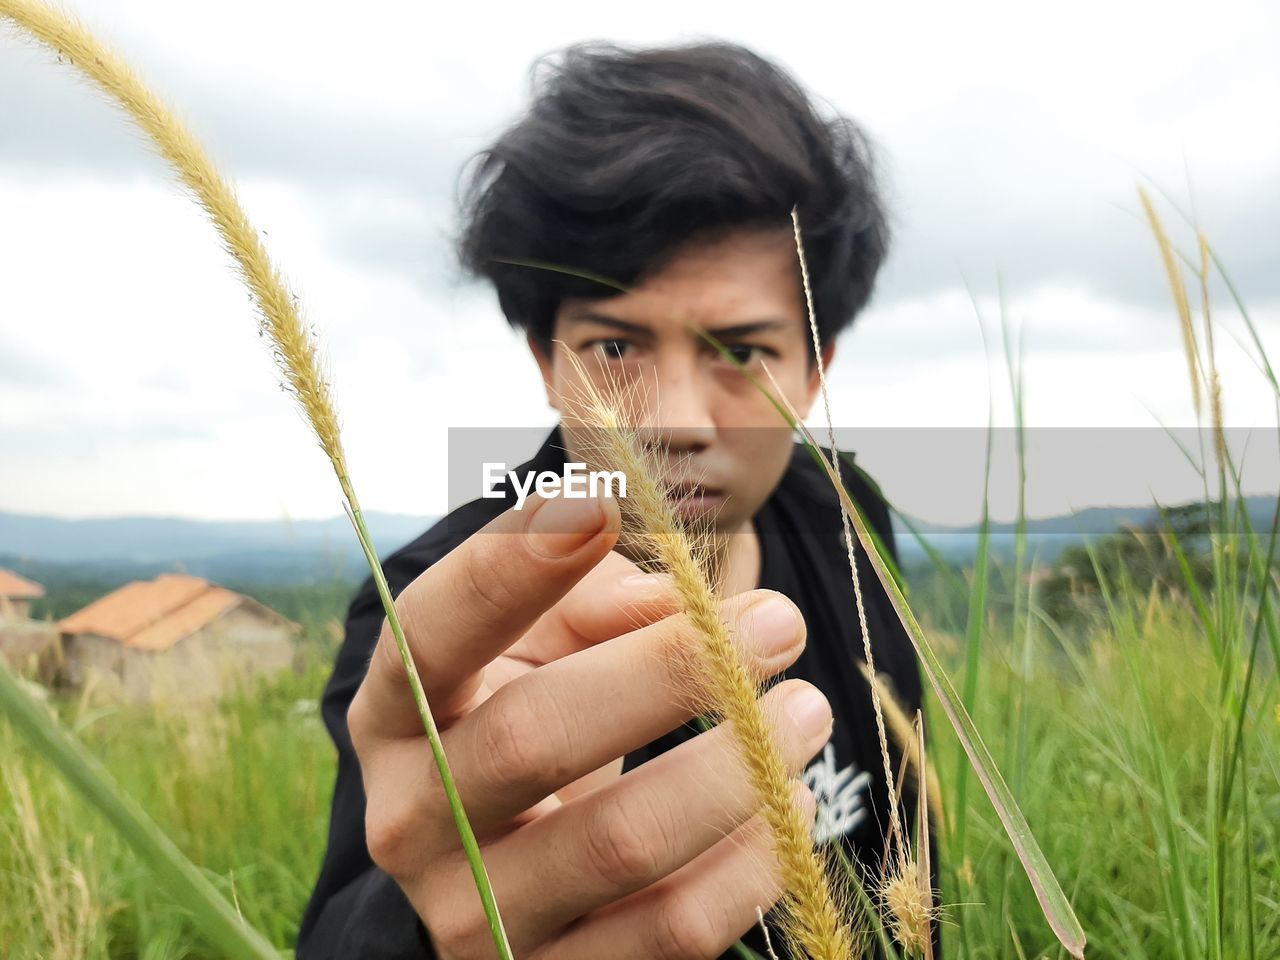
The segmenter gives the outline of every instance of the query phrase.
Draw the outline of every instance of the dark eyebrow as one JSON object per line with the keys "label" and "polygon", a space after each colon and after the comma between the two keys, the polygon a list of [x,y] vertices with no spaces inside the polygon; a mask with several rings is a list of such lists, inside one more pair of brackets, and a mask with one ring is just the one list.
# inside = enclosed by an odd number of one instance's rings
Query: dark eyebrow
{"label": "dark eyebrow", "polygon": [[[770,318],[722,327],[704,329],[718,339],[733,339],[784,328],[788,324],[780,319]],[[570,315],[567,319],[571,322],[591,322],[641,336],[653,336],[652,330],[643,325],[621,320],[617,318],[587,310]],[[689,328],[691,332],[696,332],[697,328],[691,324]]]}
{"label": "dark eyebrow", "polygon": [[652,337],[653,333],[651,329],[642,325],[621,320],[604,314],[600,314],[593,311],[586,310],[571,314],[565,319],[569,322],[589,322],[605,326],[635,335]]}
{"label": "dark eyebrow", "polygon": [[[707,327],[701,329],[719,339],[734,339],[759,333],[782,329],[787,325],[785,321],[778,319],[765,319],[746,323],[714,328]],[[690,326],[691,330],[696,331],[698,327]]]}

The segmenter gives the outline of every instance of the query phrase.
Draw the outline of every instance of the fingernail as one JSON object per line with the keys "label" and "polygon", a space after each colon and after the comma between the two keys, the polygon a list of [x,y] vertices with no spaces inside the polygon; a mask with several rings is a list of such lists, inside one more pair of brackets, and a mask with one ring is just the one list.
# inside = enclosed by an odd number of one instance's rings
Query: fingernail
{"label": "fingernail", "polygon": [[833,721],[832,711],[829,703],[823,694],[815,687],[806,684],[790,694],[786,699],[785,706],[787,712],[799,730],[808,735],[813,736],[828,731]]}
{"label": "fingernail", "polygon": [[532,549],[540,555],[551,558],[567,556],[596,536],[605,525],[605,516],[598,500],[592,498],[578,499],[556,498],[543,500],[536,508],[526,527]]}
{"label": "fingernail", "polygon": [[770,658],[783,652],[794,646],[800,634],[802,621],[794,605],[782,595],[772,594],[757,602],[749,608],[744,621],[746,627],[750,632],[752,646],[759,655]]}

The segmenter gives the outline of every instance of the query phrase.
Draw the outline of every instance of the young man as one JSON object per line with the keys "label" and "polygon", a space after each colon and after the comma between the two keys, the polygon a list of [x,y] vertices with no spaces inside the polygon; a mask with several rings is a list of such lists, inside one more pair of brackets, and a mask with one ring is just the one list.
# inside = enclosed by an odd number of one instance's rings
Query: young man
{"label": "young man", "polygon": [[[813,794],[816,839],[841,844],[873,881],[881,869],[889,810],[870,693],[862,672],[863,644],[835,493],[766,399],[689,325],[709,330],[752,370],[770,369],[780,390],[805,414],[820,387],[789,214],[796,206],[805,238],[824,359],[832,362],[835,336],[866,303],[887,246],[887,227],[860,133],[850,121],[821,119],[802,90],[782,70],[739,46],[710,43],[638,52],[599,44],[569,48],[537,90],[531,109],[484,154],[465,205],[462,262],[493,283],[507,320],[524,331],[554,409],[576,389],[570,352],[596,377],[636,388],[642,428],[661,450],[683,514],[714,523],[724,545],[724,614],[761,680],[788,675],[763,693],[784,758]],[[509,484],[505,500],[478,497],[386,560],[385,569],[517,957],[553,959],[720,957],[740,938],[763,954],[756,909],[768,911],[781,892],[756,801],[726,729],[698,734],[676,665],[695,641],[665,578],[644,573],[617,549],[619,514],[615,500],[532,497],[517,511]],[[302,959],[435,957],[462,960],[496,955],[405,677],[370,581],[350,606],[345,641],[324,698],[324,717],[340,754],[328,853],[301,930],[298,953]],[[877,662],[908,712],[920,706],[920,679],[909,643],[859,548],[867,624]],[[562,422],[517,476],[583,460],[576,434]],[[893,537],[885,504],[850,468],[846,483],[892,554]]]}

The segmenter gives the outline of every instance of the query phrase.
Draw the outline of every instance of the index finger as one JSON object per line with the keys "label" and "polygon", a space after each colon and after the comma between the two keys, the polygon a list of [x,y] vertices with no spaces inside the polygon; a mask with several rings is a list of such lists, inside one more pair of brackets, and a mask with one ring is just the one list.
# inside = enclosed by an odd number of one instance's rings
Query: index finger
{"label": "index finger", "polygon": [[[611,550],[620,530],[620,513],[612,499],[530,498],[525,510],[510,509],[476,532],[412,582],[395,600],[395,608],[432,710],[446,714],[463,706],[477,691],[484,667],[516,640]],[[366,676],[351,705],[348,720],[352,732],[386,738],[422,735],[422,723],[410,693],[405,666],[389,626],[385,620]]]}
{"label": "index finger", "polygon": [[567,592],[565,596],[538,619],[520,641],[507,651],[507,655],[535,666],[546,664],[597,643],[612,639],[680,611],[679,600],[669,573],[644,573],[638,565],[615,550],[610,552]]}

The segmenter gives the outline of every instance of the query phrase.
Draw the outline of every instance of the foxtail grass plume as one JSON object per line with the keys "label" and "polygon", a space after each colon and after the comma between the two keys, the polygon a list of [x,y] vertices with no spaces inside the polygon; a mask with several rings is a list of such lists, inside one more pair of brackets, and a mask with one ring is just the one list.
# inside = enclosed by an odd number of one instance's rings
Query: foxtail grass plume
{"label": "foxtail grass plume", "polygon": [[[902,827],[898,793],[892,773],[886,724],[886,699],[897,712],[899,727],[906,721],[890,696],[886,698],[875,669],[874,653],[868,624],[849,511],[841,498],[841,529],[851,576],[865,662],[861,665],[869,683],[887,794],[890,820],[885,845],[886,855],[893,864],[882,883],[882,899],[898,942],[911,954],[921,950],[931,953],[932,894],[926,873],[923,891],[918,878],[918,864],[910,855],[908,839]],[[820,333],[817,322],[798,209],[792,207],[791,218],[817,372],[827,428],[831,469],[839,476],[839,453],[835,438]],[[929,793],[927,776],[920,775],[923,749],[917,759],[918,797]],[[903,750],[904,761],[915,753],[911,737]],[[917,837],[927,837],[927,819]],[[927,818],[927,806],[923,801],[920,805],[922,817]]]}
{"label": "foxtail grass plume", "polygon": [[1175,304],[1184,346],[1194,406],[1198,417],[1201,411],[1203,394],[1199,371],[1200,365],[1197,343],[1192,322],[1190,303],[1179,265],[1177,254],[1151,199],[1146,190],[1139,188],[1140,199],[1151,230],[1156,239]]}
{"label": "foxtail grass plume", "polygon": [[762,815],[772,834],[784,890],[780,906],[781,923],[793,953],[821,960],[851,960],[862,945],[846,915],[847,893],[836,888],[811,838],[807,813],[794,802],[793,781],[776,746],[769,720],[759,702],[760,687],[749,671],[720,612],[720,601],[708,571],[708,559],[673,510],[651,445],[636,426],[619,390],[594,386],[579,358],[559,344],[581,383],[575,396],[565,397],[565,419],[586,448],[582,455],[596,466],[623,471],[629,480],[623,522],[660,570],[671,577],[682,608],[697,633],[700,642],[696,666],[707,713],[728,724],[762,806]]}
{"label": "foxtail grass plume", "polygon": [[198,141],[169,107],[142,82],[130,65],[97,40],[81,23],[35,0],[0,0],[0,17],[9,20],[69,62],[120,105],[146,135],[203,208],[235,262],[259,312],[261,332],[269,341],[285,387],[292,395],[335,472],[345,500],[345,506],[371,570],[409,682],[500,957],[510,960],[510,950],[475,837],[461,804],[424,691],[350,479],[338,419],[314,334],[301,320],[297,299],[289,290],[232,190]]}
{"label": "foxtail grass plume", "polygon": [[[920,957],[924,960],[934,960],[933,933],[940,912],[935,903],[930,852],[930,809],[925,790],[917,790],[915,850],[911,849],[910,839],[904,836],[886,845],[887,863],[880,879],[879,898],[895,938],[907,957]],[[908,727],[908,742],[903,751],[904,773],[911,754],[916,757],[916,769],[926,766],[923,717],[918,709],[913,724],[901,719]]]}
{"label": "foxtail grass plume", "polygon": [[936,910],[929,885],[928,875],[924,874],[916,860],[908,858],[890,869],[882,886],[880,895],[891,932],[903,951],[909,956],[922,956],[932,948],[932,928],[935,921]]}
{"label": "foxtail grass plume", "polygon": [[[1226,442],[1221,384],[1215,352],[1209,290],[1211,252],[1206,235],[1196,227],[1196,236],[1201,294],[1201,306],[1206,356],[1202,356],[1194,328],[1189,295],[1179,263],[1180,257],[1148,191],[1139,186],[1138,192],[1149,226],[1157,243],[1178,318],[1189,374],[1194,407],[1198,422],[1203,416],[1203,397],[1208,395],[1214,442],[1214,451],[1220,471],[1229,458]],[[1220,492],[1222,496],[1228,495],[1225,487]]]}
{"label": "foxtail grass plume", "polygon": [[296,298],[290,293],[231,189],[199,142],[173,112],[141,80],[129,64],[95,38],[83,25],[62,13],[34,0],[0,0],[0,14],[58,53],[119,104],[150,139],[185,186],[190,189],[216,227],[228,252],[232,255],[259,308],[263,332],[269,336],[285,384],[295,396],[323,450],[340,477],[348,475],[336,414],[314,339],[299,317]]}
{"label": "foxtail grass plume", "polygon": [[843,504],[845,512],[914,649],[923,672],[991,802],[1030,881],[1043,912],[1060,944],[1077,960],[1083,958],[1087,939],[1072,907],[1048,863],[1014,797],[903,594],[884,561],[865,521],[860,517],[838,471],[820,452],[820,447],[765,365],[764,370],[773,387],[773,393],[751,374],[746,374],[792,428],[799,432],[809,453],[823,470]]}
{"label": "foxtail grass plume", "polygon": [[[940,809],[940,792],[925,759],[922,721],[917,714],[917,726],[914,730],[891,692],[876,673],[853,540],[850,502],[841,486],[842,525],[866,660],[859,665],[869,685],[876,722],[891,817],[885,837],[884,862],[877,884],[877,897],[887,925],[900,948],[910,957],[920,956],[932,960],[932,933],[936,915],[929,863],[929,803],[931,796]],[[910,767],[916,779],[918,804],[917,853],[913,854],[898,805],[900,792],[892,773],[886,728],[892,729],[901,747],[904,770]],[[824,401],[827,396],[819,336],[814,314],[798,219],[793,209],[796,240],[809,307],[809,320]],[[839,476],[838,454],[828,405],[826,409],[831,458],[827,467],[835,478]],[[781,392],[766,365],[765,371],[781,397]]]}

